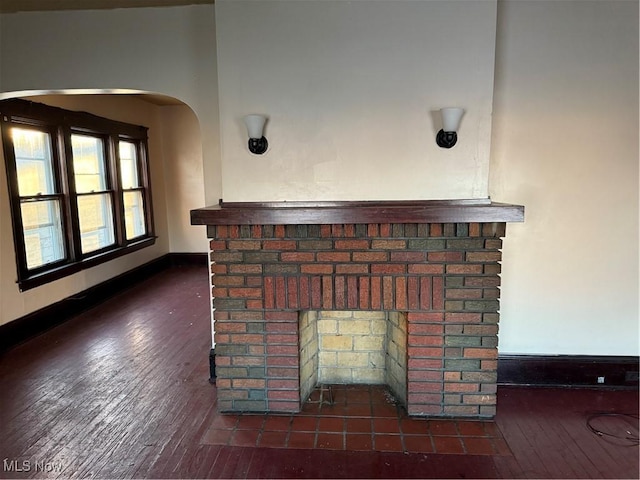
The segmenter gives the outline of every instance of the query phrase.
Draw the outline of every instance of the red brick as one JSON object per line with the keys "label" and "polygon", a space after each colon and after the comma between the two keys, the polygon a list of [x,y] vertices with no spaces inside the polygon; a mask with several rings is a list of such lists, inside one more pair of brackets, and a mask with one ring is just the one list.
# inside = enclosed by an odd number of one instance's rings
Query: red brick
{"label": "red brick", "polygon": [[364,310],[370,309],[369,295],[370,295],[370,277],[359,277],[359,307]]}
{"label": "red brick", "polygon": [[427,275],[436,275],[444,273],[444,264],[408,264],[408,273],[412,274]]}
{"label": "red brick", "polygon": [[481,369],[484,370],[488,370],[493,371],[497,370],[497,360],[481,360]]}
{"label": "red brick", "polygon": [[431,309],[432,296],[431,281],[431,277],[420,277],[420,305],[423,310],[427,310]]}
{"label": "red brick", "polygon": [[466,257],[466,261],[471,262],[499,262],[502,256],[501,252],[497,251],[491,251],[489,252],[467,252]]}
{"label": "red brick", "polygon": [[298,368],[278,367],[267,367],[267,376],[273,378],[299,378],[299,372]]}
{"label": "red brick", "polygon": [[266,385],[266,381],[263,379],[232,379],[232,386],[235,388],[264,388]]}
{"label": "red brick", "polygon": [[435,310],[444,310],[444,281],[443,277],[433,277],[433,291],[432,308]]}
{"label": "red brick", "polygon": [[272,400],[268,400],[268,410],[276,412],[290,412],[294,413],[298,411],[300,404],[299,400],[295,401],[291,401],[277,400],[279,401]]}
{"label": "red brick", "polygon": [[350,252],[317,252],[317,261],[322,262],[349,262],[351,256]]}
{"label": "red brick", "polygon": [[298,312],[292,311],[283,311],[277,310],[275,311],[269,311],[264,313],[264,319],[269,321],[278,322],[283,322],[296,323],[297,325],[298,319]]}
{"label": "red brick", "polygon": [[436,252],[429,252],[427,256],[429,262],[459,262],[463,261],[463,252],[453,251],[447,251],[449,252],[441,251]]}
{"label": "red brick", "polygon": [[363,264],[358,264],[350,263],[348,264],[337,264],[335,267],[336,274],[364,274],[369,273],[369,265]]}
{"label": "red brick", "polygon": [[223,264],[217,264],[213,263],[212,265],[211,263],[211,273],[215,275],[214,276],[218,275],[222,275],[227,273],[227,265]]}
{"label": "red brick", "polygon": [[440,404],[442,398],[442,394],[422,393],[414,393],[408,392],[408,402],[411,404]]}
{"label": "red brick", "polygon": [[320,227],[321,233],[320,231],[322,239],[323,238],[327,238],[332,236],[331,229],[331,225],[324,224]]}
{"label": "red brick", "polygon": [[383,308],[386,310],[390,310],[394,309],[394,302],[393,281],[393,277],[389,276],[383,276]]}
{"label": "red brick", "polygon": [[479,274],[483,273],[483,266],[474,264],[447,264],[445,270],[447,274]]}
{"label": "red brick", "polygon": [[483,293],[481,289],[456,289],[450,288],[446,290],[446,299],[478,299],[482,298]]}
{"label": "red brick", "polygon": [[322,276],[322,304],[323,308],[328,310],[333,309],[334,305],[333,298],[333,282],[331,276]]}
{"label": "red brick", "polygon": [[408,330],[409,334],[426,335],[444,335],[444,329],[442,324],[429,324],[410,322],[408,326]]}
{"label": "red brick", "polygon": [[469,236],[472,237],[479,237],[481,234],[481,225],[478,223],[469,223]]}
{"label": "red brick", "polygon": [[315,253],[311,252],[282,252],[280,256],[282,262],[311,262],[315,261]]}
{"label": "red brick", "polygon": [[[426,369],[441,369],[443,365],[443,362],[441,358],[435,358],[431,359],[414,359],[417,365],[421,366],[417,368]],[[414,368],[407,373],[408,380],[413,381],[422,381],[422,375],[421,377],[422,370]]]}
{"label": "red brick", "polygon": [[378,239],[372,241],[371,247],[372,249],[387,250],[395,250],[406,249],[406,240],[396,240]]}
{"label": "red brick", "polygon": [[253,299],[246,300],[246,309],[256,310],[260,310],[264,308],[264,304],[263,300]]}
{"label": "red brick", "polygon": [[[409,363],[416,368],[434,368],[426,365],[420,366],[419,365],[418,357],[430,357],[441,358],[443,354],[443,349],[435,347],[413,346],[409,345],[407,349],[409,356]],[[418,363],[411,363],[416,362]]]}
{"label": "red brick", "polygon": [[269,390],[267,395],[269,399],[286,400],[299,400],[299,394],[297,391],[285,390]]}
{"label": "red brick", "polygon": [[286,297],[285,278],[280,276],[275,278],[275,305],[276,309],[280,310],[285,308],[286,304]]}
{"label": "red brick", "polygon": [[391,234],[391,225],[387,223],[383,224],[380,224],[379,229],[379,235],[382,237],[389,237]]}
{"label": "red brick", "polygon": [[228,237],[228,227],[225,225],[220,225],[216,227],[216,233],[217,237],[221,238],[225,238]]}
{"label": "red brick", "polygon": [[443,336],[415,335],[408,335],[408,344],[412,346],[443,346]]}
{"label": "red brick", "polygon": [[245,277],[246,282],[246,286],[251,287],[262,287],[263,281],[262,276],[249,276]]}
{"label": "red brick", "polygon": [[[223,388],[231,388],[231,379],[229,378],[217,378],[216,381],[216,388],[219,390]],[[217,361],[218,360],[216,356],[216,363]]]}
{"label": "red brick", "polygon": [[345,225],[344,226],[344,231],[345,237],[355,237],[355,225],[353,224],[347,224]]}
{"label": "red brick", "polygon": [[417,310],[419,307],[419,300],[418,277],[412,276],[407,278],[407,306],[409,310]]}
{"label": "red brick", "polygon": [[390,253],[391,262],[421,263],[426,261],[426,252],[395,251]]}
{"label": "red brick", "polygon": [[265,357],[241,356],[234,356],[232,362],[234,366],[259,366],[264,365],[265,361]]}
{"label": "red brick", "polygon": [[335,240],[335,248],[338,250],[365,250],[369,249],[369,240],[365,239],[347,239],[343,240]]}
{"label": "red brick", "polygon": [[297,335],[298,330],[298,326],[297,322],[267,322],[266,325],[266,331],[269,333],[296,333]]}
{"label": "red brick", "polygon": [[230,240],[228,243],[228,249],[233,250],[261,250],[261,242],[258,240]]}
{"label": "red brick", "polygon": [[237,225],[232,225],[228,227],[229,229],[229,238],[236,239],[240,237],[240,227]]}
{"label": "red brick", "polygon": [[268,379],[267,382],[267,387],[271,389],[278,389],[297,390],[299,387],[299,381],[295,380],[286,380],[280,379],[272,380]]}
{"label": "red brick", "polygon": [[377,224],[368,224],[367,229],[367,235],[370,237],[377,237],[379,234],[379,225]]}
{"label": "red brick", "polygon": [[396,291],[396,299],[395,297],[396,302],[395,309],[400,310],[407,310],[407,292],[406,277],[396,277],[395,283]]}
{"label": "red brick", "polygon": [[261,238],[262,236],[262,226],[260,225],[254,225],[252,226],[252,230],[251,232],[252,238]]}
{"label": "red brick", "polygon": [[260,344],[264,343],[264,335],[260,334],[230,334],[231,343],[254,344]]}
{"label": "red brick", "polygon": [[223,288],[213,287],[212,290],[212,296],[215,298],[224,298],[228,297],[228,290],[227,288]]}
{"label": "red brick", "polygon": [[464,357],[467,358],[495,359],[498,357],[498,352],[496,348],[464,348]]}
{"label": "red brick", "polygon": [[316,276],[311,278],[311,293],[310,297],[311,301],[311,308],[317,309],[321,307],[322,303],[322,295],[321,278]]}
{"label": "red brick", "polygon": [[443,224],[430,224],[429,236],[433,237],[441,237],[443,234]]}
{"label": "red brick", "polygon": [[234,298],[262,298],[262,289],[256,288],[229,288],[229,297]]}
{"label": "red brick", "polygon": [[277,356],[269,355],[266,360],[268,366],[298,366],[298,358],[293,356]]}
{"label": "red brick", "polygon": [[274,237],[277,238],[284,238],[286,234],[285,227],[284,225],[276,225],[274,228]]}
{"label": "red brick", "polygon": [[246,323],[234,322],[226,322],[216,321],[215,328],[216,332],[221,333],[246,333]]}
{"label": "red brick", "polygon": [[298,296],[297,279],[294,277],[287,277],[287,308],[298,308]]}
{"label": "red brick", "polygon": [[[292,345],[297,345],[298,341],[298,335],[294,334],[286,335],[288,334],[266,334],[266,340],[267,344]],[[251,343],[256,343],[254,342],[248,342]]]}
{"label": "red brick", "polygon": [[267,345],[266,350],[267,354],[272,355],[293,355],[297,356],[299,354],[299,350],[297,345]]}
{"label": "red brick", "polygon": [[264,277],[264,307],[267,309],[271,309],[275,308],[275,279],[272,277]]}
{"label": "red brick", "polygon": [[301,309],[306,309],[310,308],[310,292],[309,281],[308,277],[301,277],[299,280],[299,305]]}
{"label": "red brick", "polygon": [[358,307],[358,296],[359,294],[357,277],[353,276],[349,276],[347,279],[347,307],[350,309],[354,309]]}
{"label": "red brick", "polygon": [[444,392],[479,392],[479,384],[475,383],[455,383],[445,382],[444,387]]}
{"label": "red brick", "polygon": [[[286,251],[295,250],[297,246],[296,241],[292,240],[264,240],[262,246],[263,250],[267,250]],[[291,253],[290,251],[286,253]]]}
{"label": "red brick", "polygon": [[446,312],[445,315],[445,322],[460,323],[480,323],[482,320],[482,313],[472,313],[450,312]]}
{"label": "red brick", "polygon": [[371,308],[374,310],[380,310],[382,306],[381,295],[381,277],[375,276],[377,277],[371,277]]}
{"label": "red brick", "polygon": [[346,280],[344,276],[336,276],[334,280],[335,284],[335,308],[339,310],[346,308]]}
{"label": "red brick", "polygon": [[343,229],[343,225],[339,224],[332,224],[331,227],[331,233],[333,237],[342,237],[344,236]]}
{"label": "red brick", "polygon": [[[420,380],[414,378],[410,383],[418,384],[424,382],[438,382],[442,383],[443,379],[443,372],[438,370],[416,370],[419,374]],[[417,387],[418,389],[421,387]]]}
{"label": "red brick", "polygon": [[389,256],[387,252],[352,252],[352,258],[354,262],[383,262],[388,261]]}
{"label": "red brick", "polygon": [[371,274],[402,274],[406,273],[406,265],[402,264],[385,264],[371,264]]}
{"label": "red brick", "polygon": [[333,274],[333,265],[329,264],[305,264],[301,266],[301,273],[312,274]]}
{"label": "red brick", "polygon": [[409,323],[415,322],[418,323],[436,323],[444,321],[444,314],[441,312],[408,312],[408,319]]}
{"label": "red brick", "polygon": [[216,366],[230,366],[231,364],[231,357],[227,356],[223,356],[217,355],[216,354],[215,361]]}
{"label": "red brick", "polygon": [[230,274],[244,274],[242,275],[251,274],[262,274],[262,264],[230,264],[228,267]]}
{"label": "red brick", "polygon": [[[417,393],[426,392],[438,393],[442,391],[442,382],[410,382],[408,389],[409,392]],[[426,371],[422,373],[439,373],[435,372]]]}
{"label": "red brick", "polygon": [[226,242],[223,240],[211,240],[210,243],[210,249],[213,250],[217,251],[226,249]]}
{"label": "red brick", "polygon": [[455,382],[460,380],[461,378],[461,372],[457,372],[447,371],[449,372],[444,372],[444,380],[447,381],[453,381]]}
{"label": "red brick", "polygon": [[248,348],[248,353],[251,355],[264,355],[265,353],[265,349],[264,345],[249,345]]}

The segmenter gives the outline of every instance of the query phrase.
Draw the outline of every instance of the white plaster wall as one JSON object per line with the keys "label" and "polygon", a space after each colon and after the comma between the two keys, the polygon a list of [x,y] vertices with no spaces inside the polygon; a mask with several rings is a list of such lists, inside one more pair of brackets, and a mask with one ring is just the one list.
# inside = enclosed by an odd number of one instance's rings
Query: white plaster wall
{"label": "white plaster wall", "polygon": [[[361,1],[217,0],[216,7],[222,159],[223,199],[228,201],[487,198],[487,192],[493,87],[496,1],[417,1],[397,0]],[[458,145],[449,151],[436,146],[435,133],[442,127],[433,112],[445,106],[461,106],[467,109],[461,125]],[[268,114],[266,133],[270,148],[263,156],[252,155],[247,148],[247,134],[241,118],[248,113]]]}
{"label": "white plaster wall", "polygon": [[0,15],[0,99],[15,96],[17,92],[46,92],[75,90],[95,92],[135,90],[160,93],[176,98],[190,106],[197,115],[203,132],[203,169],[206,203],[216,203],[221,194],[219,154],[215,20],[214,5],[193,5],[180,7],[115,9],[111,10],[86,10],[51,12],[27,12]]}
{"label": "white plaster wall", "polygon": [[207,252],[209,247],[205,228],[191,226],[190,221],[190,210],[200,208],[205,205],[205,187],[203,181],[203,143],[198,119],[190,108],[185,105],[160,107],[161,121],[161,132],[167,200],[166,205],[170,251],[179,253],[200,252]]}
{"label": "white plaster wall", "polygon": [[615,355],[638,355],[638,129],[638,1],[573,1],[569,2],[505,1],[499,3],[494,116],[490,192],[493,199],[526,205],[525,224],[509,224],[504,245],[500,338],[500,353],[519,353]]}

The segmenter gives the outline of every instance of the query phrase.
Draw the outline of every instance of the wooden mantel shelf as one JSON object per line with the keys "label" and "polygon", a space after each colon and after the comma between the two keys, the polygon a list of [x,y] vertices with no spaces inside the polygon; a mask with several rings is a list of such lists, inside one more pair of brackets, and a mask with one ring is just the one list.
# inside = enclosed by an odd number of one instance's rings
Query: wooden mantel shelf
{"label": "wooden mantel shelf", "polygon": [[487,200],[404,200],[400,201],[284,202],[222,202],[218,205],[191,210],[191,225],[272,225],[339,224],[397,223],[524,222],[524,207],[519,205],[498,203]]}

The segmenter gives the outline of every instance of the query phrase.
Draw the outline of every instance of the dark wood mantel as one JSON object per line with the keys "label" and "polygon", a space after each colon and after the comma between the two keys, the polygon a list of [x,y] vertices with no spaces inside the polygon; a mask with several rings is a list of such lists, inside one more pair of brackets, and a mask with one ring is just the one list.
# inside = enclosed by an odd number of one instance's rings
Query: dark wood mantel
{"label": "dark wood mantel", "polygon": [[524,206],[500,203],[479,199],[481,200],[409,200],[395,201],[285,202],[222,202],[218,205],[191,210],[191,225],[273,225],[397,223],[449,223],[472,222],[524,222]]}

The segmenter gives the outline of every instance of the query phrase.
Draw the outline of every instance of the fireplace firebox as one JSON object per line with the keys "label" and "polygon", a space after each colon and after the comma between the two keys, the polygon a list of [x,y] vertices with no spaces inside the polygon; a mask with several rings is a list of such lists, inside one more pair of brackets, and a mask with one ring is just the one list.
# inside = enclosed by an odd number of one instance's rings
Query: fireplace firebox
{"label": "fireplace firebox", "polygon": [[310,391],[319,383],[386,383],[410,415],[491,418],[496,414],[497,349],[501,248],[507,222],[521,222],[524,218],[524,207],[483,201],[404,201],[396,202],[339,202],[227,203],[192,211],[192,224],[206,225],[210,243],[218,406],[221,412],[299,412]]}

